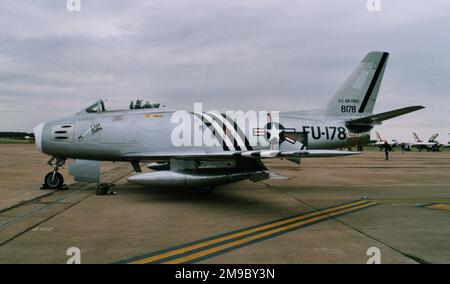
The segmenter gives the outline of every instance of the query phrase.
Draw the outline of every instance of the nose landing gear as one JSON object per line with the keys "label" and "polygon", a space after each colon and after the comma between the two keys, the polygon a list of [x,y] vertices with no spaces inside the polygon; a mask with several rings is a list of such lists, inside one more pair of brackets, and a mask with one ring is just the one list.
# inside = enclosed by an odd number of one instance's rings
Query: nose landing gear
{"label": "nose landing gear", "polygon": [[65,158],[56,157],[52,157],[49,161],[48,163],[52,168],[53,166],[53,171],[48,173],[44,178],[44,183],[41,187],[41,189],[62,189],[65,187],[64,183],[64,179],[61,173],[58,172],[59,168],[63,166],[65,163]]}
{"label": "nose landing gear", "polygon": [[63,187],[64,181],[63,176],[58,172],[53,171],[55,172],[50,172],[46,175],[44,179],[44,183],[41,188],[44,189],[60,189]]}

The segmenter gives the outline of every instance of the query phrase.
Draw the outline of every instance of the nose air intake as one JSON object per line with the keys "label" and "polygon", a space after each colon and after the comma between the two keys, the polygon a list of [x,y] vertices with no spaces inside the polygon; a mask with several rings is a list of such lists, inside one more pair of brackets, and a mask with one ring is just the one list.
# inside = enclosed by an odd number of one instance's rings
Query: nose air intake
{"label": "nose air intake", "polygon": [[42,123],[40,124],[34,128],[33,132],[35,137],[35,143],[37,148],[40,152],[44,152],[42,150],[42,136],[43,130],[45,123]]}

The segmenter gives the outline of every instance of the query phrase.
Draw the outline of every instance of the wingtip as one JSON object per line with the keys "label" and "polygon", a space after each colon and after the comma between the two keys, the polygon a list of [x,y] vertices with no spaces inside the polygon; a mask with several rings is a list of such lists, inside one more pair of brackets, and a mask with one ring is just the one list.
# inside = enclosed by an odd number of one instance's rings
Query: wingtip
{"label": "wingtip", "polygon": [[347,156],[361,154],[362,152],[349,151],[333,150],[307,150],[305,157],[334,157]]}
{"label": "wingtip", "polygon": [[340,151],[342,156],[352,155],[356,155],[363,154],[363,152],[355,151]]}
{"label": "wingtip", "polygon": [[412,111],[415,111],[420,110],[425,108],[425,106],[419,105],[415,105],[417,106],[412,106],[408,108]]}

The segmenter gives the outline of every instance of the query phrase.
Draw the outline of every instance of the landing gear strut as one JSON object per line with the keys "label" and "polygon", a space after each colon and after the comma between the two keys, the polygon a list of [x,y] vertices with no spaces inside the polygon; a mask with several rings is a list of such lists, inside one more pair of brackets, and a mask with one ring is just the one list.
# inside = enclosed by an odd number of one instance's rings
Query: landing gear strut
{"label": "landing gear strut", "polygon": [[41,187],[41,189],[62,189],[65,187],[64,183],[64,179],[62,175],[58,172],[59,168],[63,166],[65,163],[65,158],[56,157],[52,157],[48,162],[48,163],[52,168],[53,166],[53,171],[48,173],[45,177],[44,179],[44,183]]}

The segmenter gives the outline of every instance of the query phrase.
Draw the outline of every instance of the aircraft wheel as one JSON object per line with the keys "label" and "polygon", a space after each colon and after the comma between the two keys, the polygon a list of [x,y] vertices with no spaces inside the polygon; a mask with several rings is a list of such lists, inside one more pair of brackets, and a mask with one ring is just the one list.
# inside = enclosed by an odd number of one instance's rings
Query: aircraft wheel
{"label": "aircraft wheel", "polygon": [[194,189],[196,193],[197,193],[201,195],[206,195],[210,194],[214,191],[214,187],[212,186],[208,186],[210,187],[204,187],[196,188]]}
{"label": "aircraft wheel", "polygon": [[46,188],[51,189],[58,189],[62,188],[64,183],[64,179],[62,175],[58,172],[51,172],[47,174],[44,179],[44,184]]}

